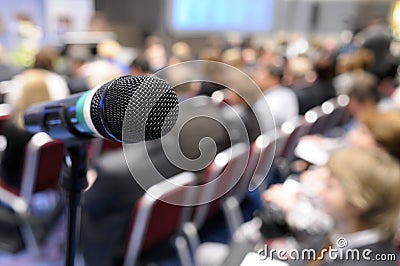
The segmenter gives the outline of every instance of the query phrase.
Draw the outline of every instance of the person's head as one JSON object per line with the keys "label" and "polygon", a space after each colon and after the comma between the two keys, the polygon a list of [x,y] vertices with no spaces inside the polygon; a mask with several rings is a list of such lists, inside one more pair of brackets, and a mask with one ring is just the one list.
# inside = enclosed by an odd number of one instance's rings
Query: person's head
{"label": "person's head", "polygon": [[83,65],[80,71],[81,71],[82,75],[86,78],[86,82],[89,88],[94,88],[100,84],[102,84],[109,81],[122,75],[122,74],[119,68],[113,64],[107,61],[96,61]]}
{"label": "person's head", "polygon": [[42,70],[32,69],[26,71],[22,74],[24,78],[24,81],[21,92],[20,97],[19,97],[14,110],[14,121],[18,127],[23,128],[23,114],[27,107],[35,103],[46,101],[50,100],[48,89],[46,82],[45,74]]}
{"label": "person's head", "polygon": [[398,161],[380,149],[355,147],[351,147],[334,152],[330,157],[326,165],[328,176],[326,179],[326,184],[320,195],[325,211],[329,214],[336,220],[340,233],[347,233],[374,228],[379,230],[381,234],[381,240],[388,240],[394,237],[397,227],[400,205],[400,193],[397,192],[400,185],[400,167]]}
{"label": "person's head", "polygon": [[352,80],[348,95],[350,99],[350,102],[348,106],[348,110],[351,115],[356,115],[361,112],[366,110],[375,109],[377,104],[380,99],[380,95],[378,89],[378,81],[376,77],[372,74],[365,71],[360,70],[352,72],[351,77]]}
{"label": "person's head", "polygon": [[310,59],[306,57],[302,56],[298,56],[300,57],[296,57],[289,59],[285,69],[285,83],[289,86],[295,86],[299,84],[309,83],[314,81],[315,77],[315,73],[313,71],[313,65]]}
{"label": "person's head", "polygon": [[147,75],[151,74],[149,63],[144,55],[140,55],[137,57],[131,62],[130,67],[130,71],[132,75],[136,76]]}
{"label": "person's head", "polygon": [[159,43],[155,43],[147,47],[144,52],[145,56],[149,63],[151,71],[155,72],[159,70],[167,65],[167,53],[163,44]]}
{"label": "person's head", "polygon": [[349,142],[352,146],[363,146],[370,147],[375,146],[385,150],[393,156],[400,160],[400,113],[395,111],[379,112],[375,110],[362,112],[358,117],[358,125],[354,130],[350,131],[348,136]]}
{"label": "person's head", "polygon": [[192,51],[189,45],[185,42],[179,41],[181,42],[177,42],[172,45],[171,50],[170,64],[181,63],[179,62],[187,61],[192,59]]}
{"label": "person's head", "polygon": [[231,48],[226,50],[221,54],[221,58],[222,62],[239,69],[241,69],[243,68],[243,64],[241,50],[238,48]]}
{"label": "person's head", "polygon": [[116,57],[120,51],[121,47],[119,43],[117,41],[113,40],[105,40],[96,45],[97,54],[102,58],[111,59],[117,58]]}
{"label": "person's head", "polygon": [[338,57],[337,67],[337,71],[340,75],[340,73],[349,72],[357,70],[365,70],[370,68],[373,63],[374,59],[374,55],[368,50],[364,49],[360,49],[352,53],[344,54],[343,54]]}
{"label": "person's head", "polygon": [[50,71],[54,71],[54,64],[58,56],[58,51],[51,47],[45,47],[40,50],[35,56],[35,58],[33,68],[42,69]]}
{"label": "person's head", "polygon": [[334,78],[335,72],[335,63],[333,59],[327,56],[325,56],[321,58],[315,63],[315,72],[319,80],[331,80]]}
{"label": "person's head", "polygon": [[226,92],[226,98],[230,105],[240,105],[246,107],[252,106],[257,100],[259,96],[258,89],[255,83],[251,82],[250,79],[246,79],[244,76],[237,74],[239,75],[230,75],[229,77],[225,77],[226,79],[225,83],[229,87]]}
{"label": "person's head", "polygon": [[283,69],[281,65],[272,63],[270,64],[269,64],[265,67],[260,67],[256,72],[254,76],[255,80],[255,81],[260,88],[261,90],[265,91],[271,88],[280,84],[282,80],[283,76]]}

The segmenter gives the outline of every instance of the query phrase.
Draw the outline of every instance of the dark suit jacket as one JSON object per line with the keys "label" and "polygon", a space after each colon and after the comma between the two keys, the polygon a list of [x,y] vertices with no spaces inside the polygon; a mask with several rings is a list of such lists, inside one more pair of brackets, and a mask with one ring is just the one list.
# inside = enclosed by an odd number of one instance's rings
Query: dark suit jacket
{"label": "dark suit jacket", "polygon": [[[124,244],[126,240],[130,217],[136,201],[144,194],[144,189],[135,181],[140,180],[140,184],[147,188],[184,170],[182,168],[190,165],[175,166],[165,154],[162,146],[162,142],[172,157],[178,154],[179,148],[188,157],[195,160],[200,154],[199,141],[205,137],[210,137],[215,141],[217,153],[230,145],[226,131],[216,120],[223,121],[216,107],[210,102],[210,98],[205,99],[201,102],[180,104],[178,121],[172,130],[162,140],[158,140],[130,145],[125,151],[128,164],[132,171],[130,172],[122,150],[113,151],[101,157],[96,166],[98,177],[92,188],[85,193],[82,212],[81,233],[81,245],[86,262],[88,266],[95,265],[120,265]],[[212,151],[213,144],[209,142],[202,142],[205,146],[203,151]],[[151,173],[151,164],[161,173],[161,177]],[[208,154],[208,158],[213,158],[214,154]],[[132,178],[132,172],[136,179]],[[200,113],[204,116],[199,117]]]}
{"label": "dark suit jacket", "polygon": [[335,96],[335,89],[331,81],[318,81],[314,84],[303,88],[295,89],[294,91],[298,99],[299,103],[299,114],[304,115],[307,111],[316,106],[321,105],[325,101]]}
{"label": "dark suit jacket", "polygon": [[0,175],[4,182],[11,186],[18,187],[20,184],[20,176],[22,172],[22,161],[24,154],[25,148],[27,144],[33,135],[23,129],[19,128],[12,122],[7,122],[4,131],[5,136],[7,140],[7,144],[6,148],[3,153],[0,166]]}

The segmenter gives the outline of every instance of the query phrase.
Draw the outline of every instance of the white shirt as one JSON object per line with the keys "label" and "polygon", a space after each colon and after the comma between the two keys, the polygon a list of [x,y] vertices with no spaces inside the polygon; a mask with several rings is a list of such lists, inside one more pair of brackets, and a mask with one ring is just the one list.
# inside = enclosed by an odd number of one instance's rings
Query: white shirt
{"label": "white shirt", "polygon": [[[299,110],[298,101],[296,96],[294,92],[289,88],[282,86],[277,86],[272,88],[271,88],[264,92],[264,99],[258,99],[254,105],[254,110],[261,127],[263,133],[274,128],[274,123],[276,127],[280,127],[284,122],[298,115]],[[271,114],[274,121],[271,118]]]}

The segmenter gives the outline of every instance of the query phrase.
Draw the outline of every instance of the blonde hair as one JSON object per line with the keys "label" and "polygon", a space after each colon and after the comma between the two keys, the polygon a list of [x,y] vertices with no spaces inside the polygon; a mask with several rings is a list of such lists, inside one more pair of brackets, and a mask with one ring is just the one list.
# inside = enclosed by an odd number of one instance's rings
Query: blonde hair
{"label": "blonde hair", "polygon": [[380,146],[382,148],[392,155],[398,159],[400,159],[400,113],[395,111],[379,112],[375,110],[369,110],[360,114],[358,117],[359,122],[366,126],[372,135],[375,140]]}
{"label": "blonde hair", "polygon": [[115,58],[118,54],[119,53],[121,48],[119,43],[117,41],[113,40],[105,40],[96,45],[97,52],[100,57],[107,58]]}
{"label": "blonde hair", "polygon": [[50,100],[48,89],[45,78],[45,74],[42,70],[33,69],[25,71],[22,75],[23,75],[24,82],[22,87],[20,96],[16,104],[14,111],[14,121],[18,127],[23,128],[23,114],[27,107],[32,104],[44,101]]}
{"label": "blonde hair", "polygon": [[388,240],[393,238],[397,229],[400,206],[400,193],[397,192],[400,185],[400,167],[398,162],[393,158],[382,150],[375,148],[370,148],[350,147],[333,153],[328,161],[327,166],[333,175],[341,184],[346,194],[347,200],[350,204],[361,210],[361,214],[359,218],[359,225],[360,229],[373,228],[377,228],[381,231],[382,240]]}

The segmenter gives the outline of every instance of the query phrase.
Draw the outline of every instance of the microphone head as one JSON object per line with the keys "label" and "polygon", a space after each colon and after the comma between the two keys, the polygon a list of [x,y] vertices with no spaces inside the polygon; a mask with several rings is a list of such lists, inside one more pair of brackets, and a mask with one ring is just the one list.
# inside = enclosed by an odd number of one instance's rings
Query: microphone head
{"label": "microphone head", "polygon": [[178,114],[178,99],[172,87],[165,81],[159,78],[151,76],[122,76],[111,81],[101,86],[94,94],[91,103],[90,114],[94,126],[101,135],[106,138],[124,142],[132,143],[159,138],[171,130],[176,122]]}

